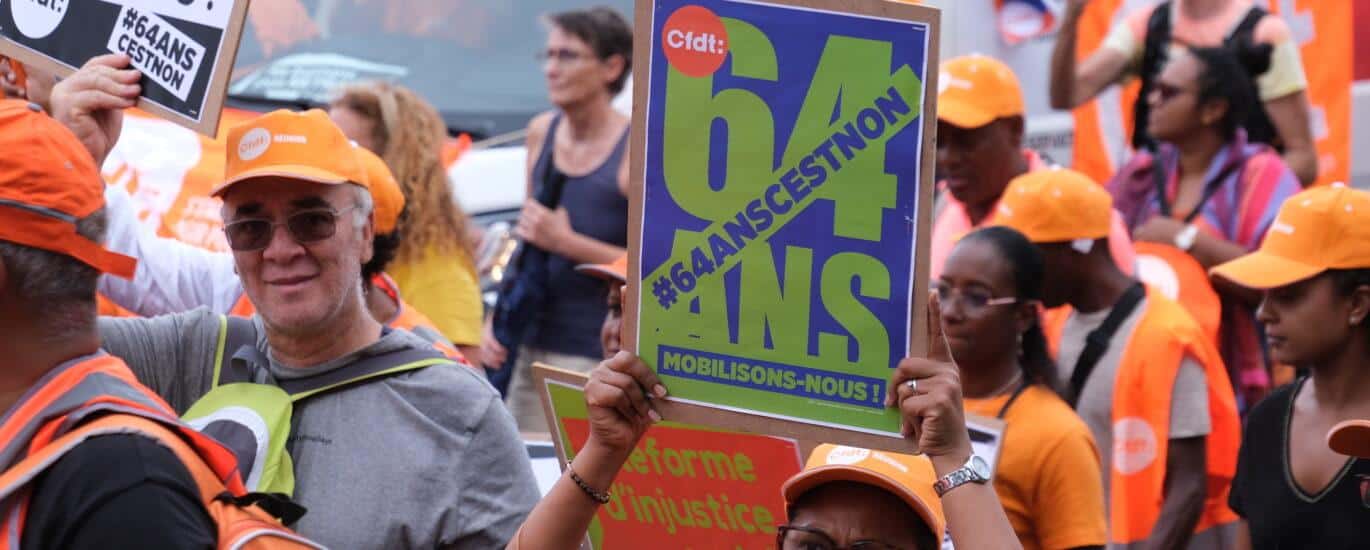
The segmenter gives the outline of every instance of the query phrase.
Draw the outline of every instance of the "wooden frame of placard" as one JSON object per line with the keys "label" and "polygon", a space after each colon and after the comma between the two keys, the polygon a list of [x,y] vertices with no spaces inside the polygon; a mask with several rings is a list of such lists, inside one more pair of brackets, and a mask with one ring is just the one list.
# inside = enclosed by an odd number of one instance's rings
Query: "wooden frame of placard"
{"label": "wooden frame of placard", "polygon": [[[910,311],[909,356],[926,358],[929,347],[926,310],[929,299],[929,265],[936,144],[936,93],[926,93],[938,89],[940,29],[940,11],[935,8],[888,0],[749,0],[753,2],[904,20],[928,25],[927,70],[923,80],[924,93],[921,109],[922,137],[914,254],[914,272]],[[628,282],[623,298],[622,342],[624,349],[636,352],[638,347],[640,279],[640,259],[646,162],[645,156],[647,115],[651,78],[649,61],[656,42],[652,35],[654,0],[636,0],[634,23],[633,107],[630,136],[628,257]],[[914,445],[906,440],[903,447],[889,445],[890,437],[756,414],[672,401],[660,405],[663,416],[674,421],[733,428],[742,431],[787,436],[798,433],[810,438],[820,435],[828,437],[822,441],[907,453],[917,452]]]}
{"label": "wooden frame of placard", "polygon": [[[214,62],[199,122],[140,96],[135,107],[212,138],[217,136],[230,77],[232,72],[251,0],[219,0],[234,3],[228,25],[224,30],[223,39]],[[0,55],[14,59],[26,65],[63,78],[68,77],[78,69],[6,38],[0,35]]]}

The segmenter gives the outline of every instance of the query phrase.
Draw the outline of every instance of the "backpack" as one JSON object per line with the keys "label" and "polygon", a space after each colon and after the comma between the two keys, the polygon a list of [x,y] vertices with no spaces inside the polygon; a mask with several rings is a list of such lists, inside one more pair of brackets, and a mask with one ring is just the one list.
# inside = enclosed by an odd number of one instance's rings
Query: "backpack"
{"label": "backpack", "polygon": [[[1134,105],[1134,127],[1132,141],[1134,149],[1156,151],[1155,142],[1149,135],[1148,122],[1150,107],[1148,100],[1155,79],[1165,63],[1169,46],[1172,40],[1171,25],[1172,2],[1168,0],[1157,5],[1148,20],[1144,44],[1144,51],[1139,74],[1141,78],[1141,91]],[[1269,144],[1282,152],[1283,148],[1276,130],[1263,104],[1258,101],[1241,125],[1246,130],[1249,142]],[[1255,27],[1269,12],[1257,6],[1253,6],[1223,42],[1223,46],[1231,48],[1239,44],[1253,44]],[[1255,98],[1260,98],[1256,83],[1257,75],[1250,75],[1249,85]]]}
{"label": "backpack", "polygon": [[310,398],[358,384],[433,366],[459,365],[435,348],[407,349],[367,357],[326,374],[298,380],[275,380],[266,367],[268,360],[256,346],[257,330],[250,319],[221,316],[220,334],[213,374],[213,388],[193,404],[182,416],[183,421],[220,442],[237,456],[244,483],[248,491],[286,497],[268,505],[277,507],[278,517],[299,517],[304,510],[286,501],[294,492],[293,462],[285,445],[289,437],[294,405]]}

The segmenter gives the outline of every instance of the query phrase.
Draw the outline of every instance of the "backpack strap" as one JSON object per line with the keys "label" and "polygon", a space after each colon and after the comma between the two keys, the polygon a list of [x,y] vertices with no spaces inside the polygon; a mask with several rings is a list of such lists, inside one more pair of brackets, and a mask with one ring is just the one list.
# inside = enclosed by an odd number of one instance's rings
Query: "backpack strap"
{"label": "backpack strap", "polygon": [[1155,150],[1154,140],[1150,138],[1148,129],[1149,103],[1147,99],[1153,86],[1153,79],[1160,70],[1166,60],[1171,38],[1171,19],[1172,3],[1168,0],[1157,5],[1148,20],[1144,40],[1144,50],[1138,73],[1141,81],[1141,88],[1138,101],[1134,103],[1134,129],[1131,143],[1135,149]]}
{"label": "backpack strap", "polygon": [[362,382],[393,375],[439,365],[459,365],[435,349],[405,349],[364,358],[344,367],[316,376],[300,379],[277,380],[275,384],[288,393],[294,402],[299,402],[312,397]]}
{"label": "backpack strap", "polygon": [[1107,349],[1113,337],[1122,324],[1134,311],[1146,294],[1144,285],[1139,282],[1131,286],[1119,299],[1101,324],[1087,335],[1085,347],[1078,358],[1070,381],[1071,391],[1068,402],[1072,408],[1076,407],[1085,384]]}
{"label": "backpack strap", "polygon": [[[265,359],[256,348],[257,335],[255,326],[251,319],[234,316],[220,316],[220,325],[219,338],[215,357],[213,387],[242,382],[259,382],[260,375],[252,364],[266,364]],[[246,362],[233,360],[244,355],[253,360]]]}
{"label": "backpack strap", "polygon": [[1245,39],[1249,43],[1254,43],[1254,31],[1259,22],[1269,13],[1264,9],[1254,4],[1247,12],[1245,16],[1233,30],[1225,40],[1225,44],[1231,44]]}

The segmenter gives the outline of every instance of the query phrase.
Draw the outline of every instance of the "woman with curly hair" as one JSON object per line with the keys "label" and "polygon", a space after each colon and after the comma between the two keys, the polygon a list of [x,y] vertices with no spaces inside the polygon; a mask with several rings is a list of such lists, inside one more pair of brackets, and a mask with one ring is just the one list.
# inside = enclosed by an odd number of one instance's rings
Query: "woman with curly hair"
{"label": "woman with curly hair", "polygon": [[386,270],[406,300],[420,310],[474,363],[479,363],[482,310],[479,285],[472,257],[468,218],[455,201],[440,155],[440,149],[447,136],[445,124],[436,110],[411,90],[386,82],[371,82],[344,87],[329,107],[331,117],[350,138],[383,158],[395,176],[404,194],[406,204],[396,232],[397,247],[395,260]]}

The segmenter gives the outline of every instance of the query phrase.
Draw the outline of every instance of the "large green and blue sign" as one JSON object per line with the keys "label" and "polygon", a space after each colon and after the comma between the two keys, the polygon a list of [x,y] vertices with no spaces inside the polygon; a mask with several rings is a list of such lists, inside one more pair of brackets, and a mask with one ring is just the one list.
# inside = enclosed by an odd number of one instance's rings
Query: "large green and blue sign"
{"label": "large green and blue sign", "polygon": [[710,0],[658,0],[652,3],[651,55],[645,60],[647,107],[637,119],[645,125],[644,172],[639,249],[638,353],[663,376],[674,397],[778,417],[876,432],[898,432],[898,414],[882,407],[891,370],[909,351],[918,241],[927,238],[920,201],[931,172],[924,164],[927,142],[924,105],[930,99],[925,81],[935,69],[935,22],[748,1]]}

